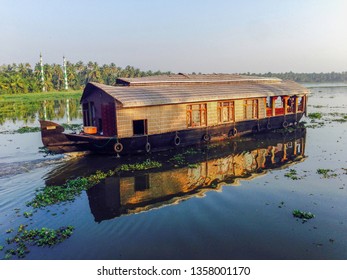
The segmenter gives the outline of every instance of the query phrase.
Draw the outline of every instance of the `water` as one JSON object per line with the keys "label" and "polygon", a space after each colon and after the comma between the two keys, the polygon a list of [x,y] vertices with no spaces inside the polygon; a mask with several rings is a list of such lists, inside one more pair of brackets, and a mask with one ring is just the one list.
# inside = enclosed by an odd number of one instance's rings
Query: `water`
{"label": "water", "polygon": [[[347,87],[319,87],[315,86],[309,99],[309,112],[322,112],[323,118],[313,123],[307,118],[309,128],[289,134],[270,134],[262,136],[241,138],[239,142],[222,142],[211,146],[132,158],[118,158],[110,156],[90,156],[71,158],[47,155],[38,151],[42,145],[39,132],[22,134],[0,133],[0,245],[6,247],[0,253],[0,257],[5,256],[5,250],[10,248],[5,239],[13,236],[20,224],[28,224],[28,229],[45,227],[54,228],[70,225],[75,227],[74,233],[68,240],[51,248],[31,247],[25,259],[347,259],[347,210],[345,206],[347,195],[347,159],[345,150],[347,139],[346,122],[338,122],[347,112]],[[122,174],[111,177],[83,193],[72,202],[51,206],[35,211],[25,204],[35,196],[35,191],[47,185],[63,184],[67,179],[90,175],[99,169],[106,170],[113,169],[123,163],[146,160],[147,157],[164,163],[161,169]],[[294,209],[312,212],[316,217],[304,223],[291,215]],[[6,120],[2,123],[8,126],[1,131],[15,130],[26,120]],[[331,178],[322,178],[316,169],[331,169]],[[176,164],[172,159],[177,153],[191,164]],[[292,168],[297,172],[298,181],[285,176]],[[51,119],[60,122],[66,122],[66,113],[60,117]],[[28,218],[23,217],[23,212],[33,212],[33,216]],[[9,229],[14,229],[13,233],[5,233]],[[73,122],[78,123],[81,119],[75,118]]]}

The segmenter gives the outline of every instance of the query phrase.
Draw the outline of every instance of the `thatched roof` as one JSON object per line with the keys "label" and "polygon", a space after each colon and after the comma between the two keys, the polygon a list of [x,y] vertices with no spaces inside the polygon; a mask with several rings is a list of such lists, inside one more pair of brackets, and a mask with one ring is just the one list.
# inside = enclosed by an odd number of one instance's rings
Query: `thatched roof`
{"label": "thatched roof", "polygon": [[133,78],[123,79],[122,86],[111,86],[95,83],[88,83],[83,93],[82,100],[89,95],[96,91],[100,90],[113,97],[121,106],[126,108],[159,105],[201,102],[224,100],[250,98],[255,98],[271,96],[294,95],[304,95],[309,92],[306,88],[292,81],[284,81],[274,78],[270,78],[249,77],[224,74],[226,75],[193,75],[196,79],[180,77],[183,75],[171,75],[137,78]]}

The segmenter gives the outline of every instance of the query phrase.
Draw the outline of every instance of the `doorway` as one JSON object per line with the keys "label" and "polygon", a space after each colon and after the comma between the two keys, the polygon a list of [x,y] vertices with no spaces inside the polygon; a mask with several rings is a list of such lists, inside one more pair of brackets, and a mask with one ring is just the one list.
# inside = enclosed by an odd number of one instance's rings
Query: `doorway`
{"label": "doorway", "polygon": [[133,134],[136,135],[147,135],[148,132],[147,127],[147,119],[142,119],[144,120],[133,120]]}

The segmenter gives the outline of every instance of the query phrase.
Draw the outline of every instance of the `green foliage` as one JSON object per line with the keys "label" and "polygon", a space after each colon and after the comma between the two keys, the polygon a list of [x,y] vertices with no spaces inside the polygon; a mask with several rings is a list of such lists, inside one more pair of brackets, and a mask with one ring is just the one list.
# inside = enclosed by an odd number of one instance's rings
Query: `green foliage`
{"label": "green foliage", "polygon": [[163,165],[162,164],[156,161],[148,160],[145,161],[141,163],[129,164],[123,164],[116,170],[119,171],[137,171],[151,169],[155,168],[159,168]]}
{"label": "green foliage", "polygon": [[27,206],[30,206],[34,208],[40,208],[62,202],[73,201],[75,197],[81,194],[83,190],[86,190],[95,185],[107,177],[115,174],[115,172],[111,170],[106,173],[98,170],[96,173],[91,175],[87,177],[83,177],[66,181],[66,183],[60,186],[47,186],[40,191],[36,193],[36,194],[33,200],[27,203]]}
{"label": "green foliage", "polygon": [[28,218],[32,216],[34,214],[31,212],[24,212],[23,215],[25,218]]}
{"label": "green foliage", "polygon": [[[104,83],[110,85],[114,85],[118,77],[138,77],[165,74],[169,74],[172,72],[164,72],[158,71],[154,72],[150,71],[145,72],[131,66],[126,66],[124,69],[117,66],[113,63],[100,66],[95,62],[89,62],[86,64],[80,61],[76,63],[67,62],[67,76],[69,87],[69,89],[80,90],[89,82],[95,82]],[[40,78],[40,66],[37,62],[33,69],[29,63],[13,64],[0,66],[0,95],[5,94],[32,93],[42,91],[42,86]],[[45,64],[43,67],[45,80],[44,85],[48,91],[64,91],[64,85],[62,67],[58,64]]]}
{"label": "green foliage", "polygon": [[[187,157],[197,154],[199,152],[196,149],[192,148],[186,150],[182,153],[176,154],[168,161],[176,165],[182,165],[187,164]],[[207,147],[211,147],[211,143],[210,145]]]}
{"label": "green foliage", "polygon": [[173,156],[170,160],[172,162],[176,164],[178,164],[182,165],[186,163],[185,160],[184,154],[177,154]]}
{"label": "green foliage", "polygon": [[301,219],[302,219],[306,220],[311,219],[315,217],[315,215],[310,212],[305,212],[300,210],[294,209],[292,213],[294,217]]}
{"label": "green foliage", "polygon": [[16,248],[13,248],[6,250],[5,258],[11,258],[12,256],[16,256],[19,258],[23,258],[30,252],[27,246],[53,246],[62,242],[70,237],[73,233],[74,228],[72,226],[62,227],[58,229],[50,229],[44,227],[40,229],[35,229],[27,230],[25,225],[20,225],[15,236],[6,240],[9,245],[14,244]]}
{"label": "green foliage", "polygon": [[81,124],[68,124],[64,123],[60,125],[63,126],[65,130],[70,130],[74,131],[81,130],[83,125]]}
{"label": "green foliage", "polygon": [[315,113],[309,113],[308,116],[309,118],[314,119],[321,119],[322,118],[322,114],[318,112],[313,112]]}
{"label": "green foliage", "polygon": [[338,175],[335,173],[330,173],[334,171],[330,169],[317,169],[317,174],[319,174],[323,176],[323,178],[328,178],[335,177]]}
{"label": "green foliage", "polygon": [[31,127],[25,126],[23,127],[22,127],[18,129],[15,131],[14,132],[14,133],[18,133],[22,134],[25,133],[36,132],[40,131],[40,127]]}
{"label": "green foliage", "polygon": [[285,173],[284,176],[293,180],[299,180],[302,178],[298,177],[297,171],[293,169],[290,169],[289,172]]}

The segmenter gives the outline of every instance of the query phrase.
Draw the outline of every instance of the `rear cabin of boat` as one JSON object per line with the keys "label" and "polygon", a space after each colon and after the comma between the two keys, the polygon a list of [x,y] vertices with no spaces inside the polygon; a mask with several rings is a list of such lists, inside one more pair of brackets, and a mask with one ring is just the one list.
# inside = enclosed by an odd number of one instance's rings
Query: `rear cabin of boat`
{"label": "rear cabin of boat", "polygon": [[306,108],[308,90],[295,82],[278,79],[224,74],[200,75],[192,75],[178,74],[137,78],[119,78],[115,86],[111,86],[95,83],[88,83],[83,93],[81,100],[83,112],[83,122],[86,127],[92,126],[97,128],[97,134],[105,136],[121,138],[160,134],[208,127],[225,126],[231,126],[241,122],[268,120],[274,117],[304,113]]}

